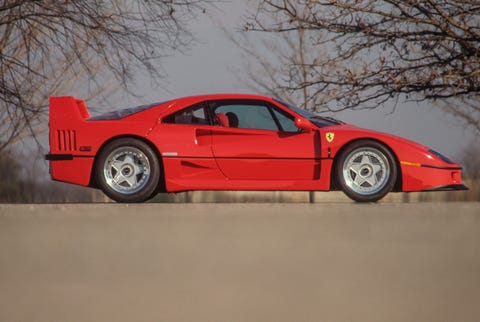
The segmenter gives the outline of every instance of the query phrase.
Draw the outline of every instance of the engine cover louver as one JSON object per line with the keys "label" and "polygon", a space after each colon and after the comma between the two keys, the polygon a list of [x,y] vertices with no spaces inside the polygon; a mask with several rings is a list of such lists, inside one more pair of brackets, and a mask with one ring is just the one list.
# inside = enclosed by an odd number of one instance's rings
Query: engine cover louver
{"label": "engine cover louver", "polygon": [[57,145],[58,151],[69,152],[77,151],[77,138],[76,131],[74,130],[57,130]]}

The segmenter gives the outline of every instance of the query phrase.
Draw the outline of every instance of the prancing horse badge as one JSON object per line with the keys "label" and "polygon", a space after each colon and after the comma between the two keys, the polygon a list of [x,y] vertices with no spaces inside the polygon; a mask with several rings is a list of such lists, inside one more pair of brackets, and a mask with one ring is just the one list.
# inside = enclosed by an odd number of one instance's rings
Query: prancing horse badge
{"label": "prancing horse badge", "polygon": [[331,143],[334,139],[335,134],[331,132],[327,132],[325,135],[325,137],[328,143]]}

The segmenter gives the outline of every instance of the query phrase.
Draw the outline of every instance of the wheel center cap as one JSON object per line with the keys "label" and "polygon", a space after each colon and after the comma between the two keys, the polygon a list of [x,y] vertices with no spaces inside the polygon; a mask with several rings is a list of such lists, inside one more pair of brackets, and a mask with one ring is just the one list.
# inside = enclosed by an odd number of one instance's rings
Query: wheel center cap
{"label": "wheel center cap", "polygon": [[129,177],[133,175],[134,174],[134,170],[132,165],[128,164],[129,165],[124,165],[121,170],[122,175],[126,177]]}
{"label": "wheel center cap", "polygon": [[360,170],[360,175],[364,177],[370,177],[372,175],[373,171],[372,167],[369,165],[364,165]]}

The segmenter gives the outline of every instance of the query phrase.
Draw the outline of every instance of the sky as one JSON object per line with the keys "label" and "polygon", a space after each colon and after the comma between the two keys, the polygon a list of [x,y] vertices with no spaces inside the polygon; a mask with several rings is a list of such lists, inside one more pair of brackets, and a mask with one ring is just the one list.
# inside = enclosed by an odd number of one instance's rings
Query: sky
{"label": "sky", "polygon": [[[234,44],[230,41],[225,32],[234,33],[239,32],[245,17],[247,16],[248,4],[256,0],[215,1],[215,8],[210,8],[205,14],[201,14],[187,26],[195,34],[197,41],[186,53],[179,53],[163,59],[162,66],[168,76],[163,83],[155,85],[151,80],[140,75],[130,89],[138,95],[133,96],[122,90],[112,97],[108,97],[108,105],[97,106],[98,110],[109,110],[129,107],[191,95],[214,93],[252,93],[239,79],[235,73],[241,71],[246,62],[245,54]],[[389,133],[415,141],[434,149],[461,164],[463,152],[476,141],[474,131],[465,128],[460,122],[431,105],[399,102],[394,110],[392,102],[383,108],[358,111],[343,111],[333,116],[346,122],[361,127]],[[36,149],[37,145],[31,140],[27,140],[17,145],[18,153],[23,157],[32,158],[32,147],[35,152],[37,161],[23,169],[27,176],[33,176],[38,179],[49,180],[48,164],[43,157],[48,151],[48,139],[46,135],[41,138],[43,149]],[[80,93],[63,93],[82,98]],[[265,94],[259,91],[254,93]]]}
{"label": "sky", "polygon": [[[118,108],[132,106],[184,96],[211,93],[220,93],[253,92],[238,80],[235,71],[241,70],[245,60],[244,55],[240,49],[227,38],[225,31],[233,33],[238,32],[247,13],[249,0],[237,1],[224,1],[214,2],[215,8],[209,8],[205,14],[200,14],[195,20],[191,21],[188,28],[194,32],[197,40],[185,54],[176,54],[163,60],[162,65],[169,77],[161,84],[153,87],[149,80],[139,78],[134,86],[141,99],[127,96],[123,96],[115,103]],[[394,109],[394,101],[384,107],[372,110],[352,111],[343,111],[333,116],[346,122],[362,127],[393,134],[415,141],[433,148],[457,161],[456,156],[469,146],[474,141],[474,132],[464,128],[460,122],[431,105],[426,103],[407,103],[399,102]]]}

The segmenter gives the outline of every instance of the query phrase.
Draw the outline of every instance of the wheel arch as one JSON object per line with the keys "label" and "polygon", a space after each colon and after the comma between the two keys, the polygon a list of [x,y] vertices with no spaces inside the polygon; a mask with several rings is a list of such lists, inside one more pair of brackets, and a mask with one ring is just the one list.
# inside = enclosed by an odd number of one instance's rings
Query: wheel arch
{"label": "wheel arch", "polygon": [[146,144],[152,149],[156,156],[159,162],[160,166],[160,175],[161,173],[159,184],[158,182],[157,192],[165,192],[165,181],[164,166],[162,156],[156,145],[152,142],[144,137],[136,135],[130,134],[123,134],[125,135],[120,135],[112,137],[105,141],[99,148],[96,153],[93,164],[92,170],[90,174],[90,185],[88,186],[95,188],[99,188],[94,175],[94,170],[97,165],[97,160],[100,153],[108,144],[117,140],[126,138],[130,138],[135,139],[141,141]]}
{"label": "wheel arch", "polygon": [[370,137],[363,137],[359,138],[356,138],[345,143],[341,147],[336,153],[333,160],[331,176],[330,177],[330,182],[331,190],[340,190],[340,186],[338,182],[338,178],[336,177],[335,170],[337,166],[338,161],[340,157],[343,153],[350,145],[359,141],[374,141],[378,143],[383,145],[391,153],[394,158],[394,161],[397,168],[397,176],[395,184],[392,192],[398,192],[402,191],[402,179],[403,177],[399,159],[397,155],[394,150],[390,146],[390,145],[383,141],[379,139]]}

